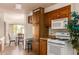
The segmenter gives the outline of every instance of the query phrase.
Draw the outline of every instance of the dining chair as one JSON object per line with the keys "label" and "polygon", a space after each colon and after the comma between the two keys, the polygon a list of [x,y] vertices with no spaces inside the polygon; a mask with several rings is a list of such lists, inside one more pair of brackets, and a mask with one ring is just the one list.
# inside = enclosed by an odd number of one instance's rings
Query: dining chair
{"label": "dining chair", "polygon": [[26,39],[25,49],[25,51],[27,46],[28,52],[31,50],[32,52],[32,38],[27,38],[29,39]]}
{"label": "dining chair", "polygon": [[20,34],[22,33],[18,34],[18,46],[21,42],[24,46],[24,34]]}
{"label": "dining chair", "polygon": [[8,34],[9,38],[9,47],[13,41],[14,42],[16,46],[16,38],[11,36],[12,35]]}

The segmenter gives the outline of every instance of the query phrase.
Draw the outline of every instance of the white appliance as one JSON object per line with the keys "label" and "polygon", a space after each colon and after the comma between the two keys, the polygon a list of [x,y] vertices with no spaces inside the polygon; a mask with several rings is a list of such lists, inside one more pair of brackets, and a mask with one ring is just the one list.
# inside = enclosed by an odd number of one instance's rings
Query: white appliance
{"label": "white appliance", "polygon": [[51,22],[52,29],[66,29],[65,25],[68,24],[68,18],[59,18],[61,19],[56,19],[51,21],[52,23]]}
{"label": "white appliance", "polygon": [[69,41],[70,37],[70,36],[68,32],[56,32],[55,34],[56,38],[63,39],[63,40],[68,39]]}
{"label": "white appliance", "polygon": [[48,39],[48,44],[47,49],[48,47],[47,54],[50,55],[73,55],[74,54],[73,51],[72,47],[68,44],[69,37],[70,38],[68,33],[62,32],[57,32],[56,34],[56,38],[52,39]]}
{"label": "white appliance", "polygon": [[63,41],[54,40],[48,39],[48,55],[61,55],[66,54],[65,47],[65,42]]}

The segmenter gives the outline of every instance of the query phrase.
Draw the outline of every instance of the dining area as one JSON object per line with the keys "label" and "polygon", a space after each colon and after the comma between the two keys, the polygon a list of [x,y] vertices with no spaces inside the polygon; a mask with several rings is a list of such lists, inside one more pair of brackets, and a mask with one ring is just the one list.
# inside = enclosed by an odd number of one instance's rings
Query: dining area
{"label": "dining area", "polygon": [[9,47],[14,46],[23,47],[24,50],[24,44],[25,46],[25,50],[29,51],[28,52],[32,51],[32,39],[34,38],[28,38],[24,39],[24,34],[22,33],[17,33],[19,34],[15,35],[8,34],[9,40],[9,44],[8,45]]}
{"label": "dining area", "polygon": [[[8,34],[9,38],[9,43],[8,44],[4,44],[4,49],[5,50],[1,50],[1,47],[3,49],[3,47],[0,40],[0,55],[34,55],[36,54],[32,52],[32,39],[34,38],[28,38],[24,39],[24,34],[20,33],[18,33],[18,34],[14,36],[15,35]],[[24,46],[25,46],[25,47],[24,48]]]}
{"label": "dining area", "polygon": [[8,34],[9,40],[9,45],[10,47],[13,42],[15,45],[20,45],[20,44],[24,45],[24,34],[20,33],[16,34],[18,35],[13,34],[15,35]]}

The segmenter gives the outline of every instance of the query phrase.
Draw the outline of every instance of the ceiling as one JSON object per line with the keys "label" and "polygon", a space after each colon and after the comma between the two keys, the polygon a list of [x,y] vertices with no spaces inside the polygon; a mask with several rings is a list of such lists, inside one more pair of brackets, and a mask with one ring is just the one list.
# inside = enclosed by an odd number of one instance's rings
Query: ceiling
{"label": "ceiling", "polygon": [[50,6],[51,5],[56,4],[54,3],[19,3],[22,7],[22,9],[21,10],[17,10],[16,7],[17,2],[16,4],[14,3],[0,3],[0,11],[3,12],[17,12],[21,13],[22,12],[28,13],[35,9],[39,7],[41,7],[45,8]]}
{"label": "ceiling", "polygon": [[10,24],[24,24],[25,18],[25,14],[20,14],[22,13],[18,14],[20,13],[5,13],[4,16],[4,21]]}
{"label": "ceiling", "polygon": [[11,24],[17,23],[15,24],[19,23],[20,24],[24,23],[25,18],[24,17],[24,13],[28,14],[33,10],[39,7],[41,7],[45,8],[55,4],[56,3],[22,3],[24,4],[20,3],[20,4],[22,7],[20,10],[16,9],[16,4],[18,3],[14,4],[16,3],[0,3],[0,12],[5,12],[5,17],[4,15],[5,19],[3,20]]}

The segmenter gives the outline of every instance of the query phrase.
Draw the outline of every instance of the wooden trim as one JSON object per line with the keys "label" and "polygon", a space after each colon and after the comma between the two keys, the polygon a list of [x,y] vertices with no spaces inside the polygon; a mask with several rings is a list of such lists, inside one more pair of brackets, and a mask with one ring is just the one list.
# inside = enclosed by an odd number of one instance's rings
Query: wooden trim
{"label": "wooden trim", "polygon": [[40,7],[35,9],[34,8],[33,13],[41,10],[41,9],[45,9],[44,8]]}

